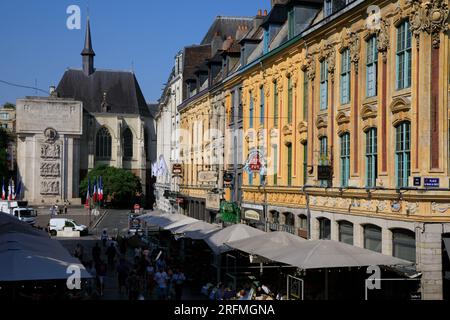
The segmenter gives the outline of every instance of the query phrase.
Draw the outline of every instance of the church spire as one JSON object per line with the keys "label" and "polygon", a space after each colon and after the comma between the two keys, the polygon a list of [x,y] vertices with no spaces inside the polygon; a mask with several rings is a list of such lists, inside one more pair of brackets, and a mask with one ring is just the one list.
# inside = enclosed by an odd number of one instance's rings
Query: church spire
{"label": "church spire", "polygon": [[81,54],[82,56],[82,62],[83,70],[84,74],[88,76],[94,73],[94,59],[95,53],[92,47],[91,35],[90,28],[90,20],[88,15],[87,22],[85,39],[85,43],[84,48]]}

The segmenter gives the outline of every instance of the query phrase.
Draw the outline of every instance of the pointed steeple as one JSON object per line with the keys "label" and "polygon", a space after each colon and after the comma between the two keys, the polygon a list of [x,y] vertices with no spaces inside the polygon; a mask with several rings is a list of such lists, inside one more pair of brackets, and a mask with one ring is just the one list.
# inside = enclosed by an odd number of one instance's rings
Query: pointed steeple
{"label": "pointed steeple", "polygon": [[94,59],[95,53],[92,47],[91,35],[90,28],[90,20],[88,15],[86,28],[85,43],[84,48],[82,52],[81,51],[82,58],[82,62],[83,70],[84,74],[88,76],[94,73]]}

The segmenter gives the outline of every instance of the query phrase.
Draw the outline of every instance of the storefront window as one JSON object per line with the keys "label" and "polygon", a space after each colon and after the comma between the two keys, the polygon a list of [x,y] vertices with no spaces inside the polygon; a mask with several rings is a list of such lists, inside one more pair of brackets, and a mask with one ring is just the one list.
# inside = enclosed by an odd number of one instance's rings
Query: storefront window
{"label": "storefront window", "polygon": [[339,222],[339,241],[348,244],[353,245],[353,239],[354,235],[353,228],[353,224],[347,221],[343,221]]}
{"label": "storefront window", "polygon": [[321,218],[319,221],[320,231],[320,239],[323,240],[330,240],[331,238],[331,223],[329,219],[325,218]]}
{"label": "storefront window", "polygon": [[393,256],[402,259],[410,261],[416,261],[416,247],[415,234],[413,231],[402,229],[392,229],[393,249]]}
{"label": "storefront window", "polygon": [[382,251],[382,230],[379,226],[372,225],[368,225],[364,226],[364,248],[377,252],[381,253]]}

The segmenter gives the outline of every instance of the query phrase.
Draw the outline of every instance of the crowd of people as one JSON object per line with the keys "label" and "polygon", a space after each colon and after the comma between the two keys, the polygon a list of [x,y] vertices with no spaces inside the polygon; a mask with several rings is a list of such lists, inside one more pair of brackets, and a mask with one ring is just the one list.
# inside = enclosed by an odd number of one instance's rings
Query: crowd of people
{"label": "crowd of people", "polygon": [[118,296],[132,300],[181,300],[186,277],[179,266],[172,263],[170,259],[166,259],[165,255],[162,251],[149,248],[148,246],[142,246],[130,247],[127,237],[109,238],[105,230],[101,236],[100,241],[97,241],[91,251],[91,259],[84,253],[84,248],[81,244],[77,244],[73,255],[80,260],[93,277],[88,290],[91,297],[103,297],[105,293],[105,277],[117,279],[117,290]]}

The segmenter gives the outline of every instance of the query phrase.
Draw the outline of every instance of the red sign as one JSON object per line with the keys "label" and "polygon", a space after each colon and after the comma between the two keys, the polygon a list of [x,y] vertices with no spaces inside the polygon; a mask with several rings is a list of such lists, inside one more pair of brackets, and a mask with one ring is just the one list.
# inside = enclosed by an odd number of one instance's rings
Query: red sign
{"label": "red sign", "polygon": [[249,160],[249,167],[251,171],[260,171],[261,167],[261,165],[259,153],[255,153],[257,154],[252,155]]}
{"label": "red sign", "polygon": [[183,204],[184,203],[184,199],[182,198],[177,198],[176,200],[177,204]]}

